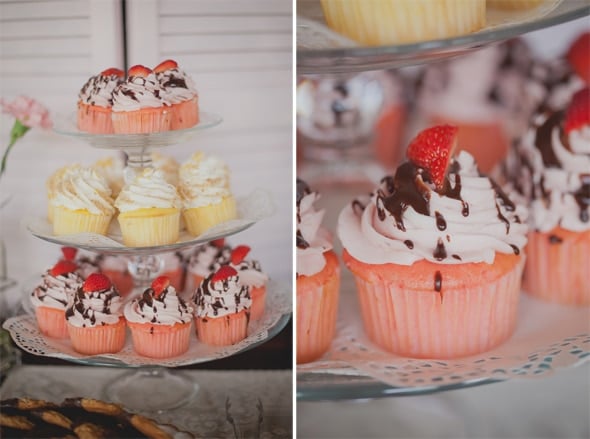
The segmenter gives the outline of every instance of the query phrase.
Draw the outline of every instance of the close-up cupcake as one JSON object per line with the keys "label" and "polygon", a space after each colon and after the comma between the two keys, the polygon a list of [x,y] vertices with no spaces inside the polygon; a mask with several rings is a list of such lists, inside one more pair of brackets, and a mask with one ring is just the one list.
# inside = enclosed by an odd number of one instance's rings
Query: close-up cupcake
{"label": "close-up cupcake", "polygon": [[240,283],[248,288],[252,301],[250,316],[251,321],[257,320],[264,314],[266,297],[266,287],[269,280],[268,275],[263,272],[259,261],[252,259],[246,259],[250,251],[250,247],[245,245],[239,245],[232,249],[230,256],[229,265],[236,269],[238,273]]}
{"label": "close-up cupcake", "polygon": [[545,300],[567,304],[590,305],[590,284],[588,275],[590,256],[590,88],[585,88],[575,94],[569,106],[566,110],[539,113],[533,119],[530,127],[518,143],[506,166],[513,186],[523,197],[529,205],[530,213],[527,251],[528,257],[525,271],[524,288],[527,293]]}
{"label": "close-up cupcake", "polygon": [[246,338],[248,325],[250,318],[250,310],[252,302],[248,288],[240,283],[238,272],[231,266],[225,265],[204,279],[198,287],[193,298],[195,310],[195,324],[197,337],[202,342],[210,345],[221,346],[232,345]]}
{"label": "close-up cupcake", "polygon": [[125,72],[116,68],[109,68],[99,74],[89,78],[80,91],[78,97],[77,127],[82,131],[98,134],[109,134],[113,133],[112,115],[113,96],[113,90],[124,81]]}
{"label": "close-up cupcake", "polygon": [[35,313],[40,332],[45,335],[55,338],[68,338],[68,332],[65,315],[66,307],[73,296],[84,281],[78,272],[78,265],[74,262],[70,260],[60,260],[50,269],[43,274],[40,284],[35,288],[30,297],[31,303],[35,309]]}
{"label": "close-up cupcake", "polygon": [[484,27],[486,22],[486,0],[371,0],[320,0],[324,16],[329,27],[335,31],[363,45],[372,46],[402,44],[428,40],[441,39],[464,35],[477,31]]}
{"label": "close-up cupcake", "polygon": [[311,190],[309,186],[301,179],[297,179],[296,208],[297,224],[296,243],[297,249],[296,270],[296,290],[297,302],[296,306],[297,356],[297,363],[305,363],[315,360],[325,353],[329,348],[335,333],[336,320],[338,308],[340,277],[340,266],[337,256],[332,250],[332,238],[330,233],[321,225],[325,210],[316,210],[315,204],[319,198],[319,194]]}
{"label": "close-up cupcake", "polygon": [[164,92],[152,70],[139,64],[129,69],[127,80],[116,87],[113,93],[112,119],[114,132],[118,134],[155,133],[169,130],[171,119],[170,105],[164,98]]}
{"label": "close-up cupcake", "polygon": [[197,124],[199,120],[198,99],[198,94],[193,81],[186,73],[179,68],[177,63],[173,60],[165,60],[153,69],[164,92],[165,99],[171,104],[171,121],[170,130],[176,130],[189,128]]}
{"label": "close-up cupcake", "polygon": [[124,313],[127,323],[131,331],[134,349],[138,354],[152,358],[171,358],[185,353],[189,348],[193,310],[191,306],[186,304],[177,294],[175,288],[171,285],[170,280],[167,276],[160,276],[152,282],[151,287],[146,289],[142,295],[125,305]]}
{"label": "close-up cupcake", "polygon": [[68,331],[74,350],[84,355],[96,355],[119,352],[125,344],[126,324],[123,314],[122,301],[118,292],[106,276],[98,272],[88,277],[75,293],[66,310],[66,316]]}
{"label": "close-up cupcake", "polygon": [[191,253],[187,255],[188,262],[187,267],[186,291],[190,291],[191,295],[204,279],[218,269],[221,265],[225,265],[229,262],[232,250],[230,246],[226,244],[224,239],[207,242],[206,244],[200,245],[194,248]]}
{"label": "close-up cupcake", "polygon": [[349,203],[339,215],[338,233],[343,246],[343,261],[355,277],[358,300],[366,334],[378,346],[397,355],[419,358],[455,358],[484,352],[507,340],[514,331],[516,324],[527,231],[525,208],[514,203],[493,180],[480,173],[472,156],[466,150],[453,157],[459,129],[451,126],[436,126],[423,131],[410,144],[407,151],[408,161],[400,165],[393,175],[384,177],[370,196],[362,196]]}
{"label": "close-up cupcake", "polygon": [[115,212],[111,191],[105,179],[91,168],[76,167],[71,169],[62,175],[55,189],[51,203],[53,207],[53,234],[58,235],[65,235],[88,232],[106,235],[111,220]]}
{"label": "close-up cupcake", "polygon": [[176,188],[167,182],[161,172],[152,168],[146,168],[134,177],[133,181],[125,186],[115,201],[115,205],[119,211],[118,221],[121,228],[124,245],[132,247],[140,247],[164,245],[175,243],[179,239],[180,199]]}
{"label": "close-up cupcake", "polygon": [[181,196],[183,205],[183,216],[188,231],[191,235],[198,236],[214,226],[237,217],[236,201],[230,189],[230,178],[228,166],[220,158],[213,156],[208,156],[198,151],[188,160],[181,165],[179,172],[179,192]]}

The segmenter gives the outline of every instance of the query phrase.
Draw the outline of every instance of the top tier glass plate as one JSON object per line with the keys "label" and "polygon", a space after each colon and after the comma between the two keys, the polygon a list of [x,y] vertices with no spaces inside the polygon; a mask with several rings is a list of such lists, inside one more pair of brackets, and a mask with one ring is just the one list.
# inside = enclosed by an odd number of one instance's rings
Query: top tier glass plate
{"label": "top tier glass plate", "polygon": [[362,47],[350,40],[332,31],[326,26],[319,1],[315,0],[297,0],[297,74],[334,73],[341,73],[404,67],[434,61],[468,52],[492,43],[501,41],[533,31],[570,21],[590,14],[590,0],[547,0],[540,6],[529,11],[507,11],[488,10],[486,27],[475,33],[452,38],[399,45],[372,47]]}
{"label": "top tier glass plate", "polygon": [[77,121],[75,113],[57,117],[55,121],[54,131],[59,134],[78,138],[97,148],[108,149],[117,149],[129,153],[133,153],[148,147],[164,147],[184,142],[188,140],[198,131],[214,127],[222,122],[222,117],[216,114],[204,111],[199,111],[199,123],[188,129],[166,131],[157,133],[133,134],[96,134],[80,131],[77,127]]}

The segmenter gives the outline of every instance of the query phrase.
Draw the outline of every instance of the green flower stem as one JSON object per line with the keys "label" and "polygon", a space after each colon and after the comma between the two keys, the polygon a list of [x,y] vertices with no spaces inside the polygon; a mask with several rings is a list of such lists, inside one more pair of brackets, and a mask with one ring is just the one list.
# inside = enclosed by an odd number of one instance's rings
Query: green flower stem
{"label": "green flower stem", "polygon": [[10,142],[2,158],[2,161],[0,167],[0,178],[5,171],[8,155],[17,140],[24,136],[30,128],[22,124],[20,120],[16,119],[12,128],[10,135]]}

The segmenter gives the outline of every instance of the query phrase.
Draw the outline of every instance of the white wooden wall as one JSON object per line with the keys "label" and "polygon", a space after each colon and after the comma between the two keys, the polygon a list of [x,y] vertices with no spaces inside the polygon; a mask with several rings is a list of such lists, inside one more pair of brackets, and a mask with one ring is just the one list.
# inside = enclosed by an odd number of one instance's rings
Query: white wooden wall
{"label": "white wooden wall", "polygon": [[[220,114],[224,120],[220,126],[199,133],[189,142],[162,150],[181,161],[197,150],[218,154],[226,160],[232,172],[232,186],[237,195],[245,195],[257,187],[269,190],[278,209],[275,215],[232,239],[232,243],[247,243],[253,248],[253,254],[274,278],[290,281],[292,269],[292,176],[291,19],[291,0],[127,0],[128,65],[141,63],[152,67],[163,59],[174,58],[196,81],[202,109]],[[107,67],[123,67],[122,34],[120,0],[0,0],[0,96],[10,98],[20,94],[27,94],[40,100],[57,113],[74,112],[78,91],[88,77]],[[9,273],[36,273],[55,258],[57,248],[31,236],[19,226],[20,216],[31,212],[43,214],[45,207],[45,179],[57,168],[71,162],[89,163],[110,153],[92,148],[78,140],[36,130],[28,133],[11,154],[8,171],[0,181],[0,201],[9,193],[13,199],[0,214],[0,228],[9,248]],[[4,115],[0,117],[0,152],[5,149],[12,120]]]}

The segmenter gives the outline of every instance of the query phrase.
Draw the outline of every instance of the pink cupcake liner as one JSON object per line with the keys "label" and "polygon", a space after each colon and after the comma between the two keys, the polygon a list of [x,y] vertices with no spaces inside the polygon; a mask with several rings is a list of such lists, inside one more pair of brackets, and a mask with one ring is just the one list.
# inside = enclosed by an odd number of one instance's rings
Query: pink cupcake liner
{"label": "pink cupcake liner", "polygon": [[260,319],[264,313],[265,307],[266,287],[255,287],[251,288],[250,292],[252,303],[250,313],[250,318],[252,321]]}
{"label": "pink cupcake liner", "polygon": [[191,322],[183,324],[165,325],[155,325],[148,323],[140,323],[128,322],[131,332],[134,349],[138,354],[152,358],[171,358],[185,353],[189,348],[191,329]]}
{"label": "pink cupcake liner", "polygon": [[205,318],[195,317],[195,323],[196,333],[199,340],[206,344],[217,346],[226,346],[234,344],[246,338],[249,319],[249,311],[243,310],[238,313],[214,318]]}
{"label": "pink cupcake liner", "polygon": [[68,331],[74,350],[85,355],[97,355],[107,353],[115,353],[120,351],[123,347],[125,343],[126,327],[125,319],[121,317],[118,322],[114,324],[91,327],[78,327],[68,323]]}
{"label": "pink cupcake liner", "polygon": [[69,336],[65,314],[65,310],[42,306],[38,306],[35,310],[37,322],[40,332],[48,337],[57,338],[68,338]]}
{"label": "pink cupcake liner", "polygon": [[79,130],[86,132],[98,134],[113,134],[112,112],[112,108],[101,107],[94,105],[88,105],[80,102],[78,103],[77,124]]}
{"label": "pink cupcake liner", "polygon": [[198,102],[198,98],[196,97],[172,106],[172,114],[170,126],[170,130],[186,129],[192,127],[198,123],[199,119]]}

